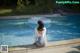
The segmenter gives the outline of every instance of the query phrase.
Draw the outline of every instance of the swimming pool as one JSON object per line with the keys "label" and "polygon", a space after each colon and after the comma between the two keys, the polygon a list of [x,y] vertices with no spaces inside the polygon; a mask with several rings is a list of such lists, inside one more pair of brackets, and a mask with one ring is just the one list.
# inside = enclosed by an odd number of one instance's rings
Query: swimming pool
{"label": "swimming pool", "polygon": [[23,45],[32,44],[34,39],[34,30],[37,25],[37,20],[41,19],[41,21],[42,19],[44,23],[46,28],[47,28],[47,35],[48,41],[56,41],[67,40],[71,39],[80,38],[80,15],[73,15],[61,16],[55,15],[57,16],[49,17],[32,17],[24,19],[6,19],[0,20],[0,45],[5,44],[10,46]]}

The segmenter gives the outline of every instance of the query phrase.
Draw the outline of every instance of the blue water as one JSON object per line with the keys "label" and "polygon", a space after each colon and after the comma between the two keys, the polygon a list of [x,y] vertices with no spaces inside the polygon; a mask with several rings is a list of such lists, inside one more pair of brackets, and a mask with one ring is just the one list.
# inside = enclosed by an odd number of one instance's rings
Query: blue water
{"label": "blue water", "polygon": [[0,20],[0,45],[5,44],[10,46],[23,45],[32,44],[34,39],[35,34],[34,36],[34,30],[37,25],[37,20],[41,19],[41,21],[42,19],[44,23],[46,28],[47,28],[47,37],[48,41],[57,41],[66,40],[80,38],[80,15],[74,15],[60,16],[56,15],[58,16],[48,17],[37,17],[22,19],[10,19]]}

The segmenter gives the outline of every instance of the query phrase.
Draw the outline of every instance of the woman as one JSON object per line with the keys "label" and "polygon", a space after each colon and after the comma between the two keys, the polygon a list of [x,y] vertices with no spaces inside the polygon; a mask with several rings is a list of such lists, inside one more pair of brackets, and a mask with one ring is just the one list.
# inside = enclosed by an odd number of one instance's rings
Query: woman
{"label": "woman", "polygon": [[36,36],[35,37],[35,41],[34,45],[39,46],[37,47],[41,47],[46,46],[47,42],[46,37],[46,28],[45,28],[43,23],[40,19],[38,22],[38,26],[35,30],[35,34]]}

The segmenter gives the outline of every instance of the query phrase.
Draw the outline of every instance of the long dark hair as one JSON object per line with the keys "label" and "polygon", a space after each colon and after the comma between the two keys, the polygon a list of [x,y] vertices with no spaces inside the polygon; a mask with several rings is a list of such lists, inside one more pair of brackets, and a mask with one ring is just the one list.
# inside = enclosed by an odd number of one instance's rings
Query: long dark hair
{"label": "long dark hair", "polygon": [[37,30],[39,31],[43,31],[44,25],[42,21],[40,19],[38,22],[38,26]]}

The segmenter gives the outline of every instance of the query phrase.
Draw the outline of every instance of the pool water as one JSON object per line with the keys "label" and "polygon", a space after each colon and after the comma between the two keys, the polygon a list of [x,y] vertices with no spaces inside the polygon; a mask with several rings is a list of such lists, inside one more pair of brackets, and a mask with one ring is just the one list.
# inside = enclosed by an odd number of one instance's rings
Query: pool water
{"label": "pool water", "polygon": [[35,29],[37,25],[37,21],[40,19],[44,22],[45,26],[47,29],[47,37],[48,41],[57,41],[66,40],[80,38],[80,15],[73,15],[61,16],[55,15],[57,16],[49,17],[34,17],[23,19],[8,19],[0,20],[0,45],[5,45],[3,44],[11,46],[21,45],[25,45],[32,44],[34,41],[34,35],[35,37],[34,31],[35,33],[34,29]]}

